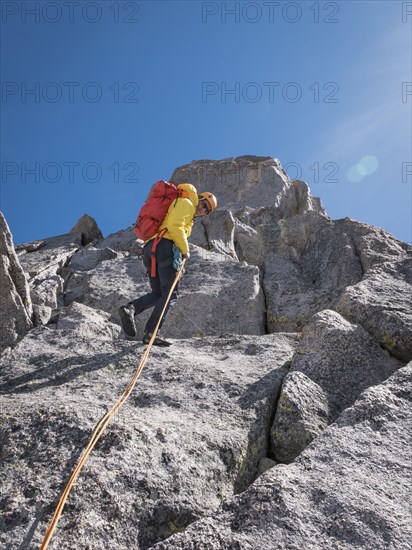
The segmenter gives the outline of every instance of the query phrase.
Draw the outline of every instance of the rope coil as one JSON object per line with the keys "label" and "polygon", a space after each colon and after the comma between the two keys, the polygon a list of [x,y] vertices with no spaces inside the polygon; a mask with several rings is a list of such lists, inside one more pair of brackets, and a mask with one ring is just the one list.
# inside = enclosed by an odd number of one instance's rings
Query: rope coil
{"label": "rope coil", "polygon": [[186,259],[184,258],[182,264],[177,272],[175,279],[170,289],[166,302],[150,340],[139,364],[130,382],[122,394],[116,402],[100,421],[96,427],[88,444],[84,450],[77,465],[73,471],[69,480],[61,496],[40,548],[40,550],[47,549],[58,522],[71,489],[81,470],[109,422],[127,400],[131,393],[143,369],[158,331],[163,316],[172,294],[182,272]]}

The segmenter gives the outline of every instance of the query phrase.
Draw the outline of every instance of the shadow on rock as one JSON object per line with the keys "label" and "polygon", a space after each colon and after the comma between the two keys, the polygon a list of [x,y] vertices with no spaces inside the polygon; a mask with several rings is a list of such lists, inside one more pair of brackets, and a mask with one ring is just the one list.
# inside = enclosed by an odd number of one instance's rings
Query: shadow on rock
{"label": "shadow on rock", "polygon": [[74,356],[58,360],[51,361],[49,356],[40,357],[36,357],[36,362],[40,360],[48,361],[47,366],[37,368],[36,370],[10,380],[0,385],[0,393],[31,393],[46,387],[63,385],[79,377],[91,372],[103,369],[117,360],[131,353],[127,350],[108,357],[107,353],[92,356]]}

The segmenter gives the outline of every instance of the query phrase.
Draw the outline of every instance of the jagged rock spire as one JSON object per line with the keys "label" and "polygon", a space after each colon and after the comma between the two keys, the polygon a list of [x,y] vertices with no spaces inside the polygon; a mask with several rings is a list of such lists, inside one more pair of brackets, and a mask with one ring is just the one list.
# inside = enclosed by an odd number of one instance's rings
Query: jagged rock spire
{"label": "jagged rock spire", "polygon": [[93,241],[97,239],[101,239],[103,236],[96,222],[92,217],[85,213],[77,222],[73,227],[69,233],[82,233],[82,244],[86,245]]}
{"label": "jagged rock spire", "polygon": [[33,326],[32,321],[32,306],[28,284],[13,245],[12,236],[4,215],[0,211],[0,297],[1,301],[0,316],[0,349],[15,344]]}

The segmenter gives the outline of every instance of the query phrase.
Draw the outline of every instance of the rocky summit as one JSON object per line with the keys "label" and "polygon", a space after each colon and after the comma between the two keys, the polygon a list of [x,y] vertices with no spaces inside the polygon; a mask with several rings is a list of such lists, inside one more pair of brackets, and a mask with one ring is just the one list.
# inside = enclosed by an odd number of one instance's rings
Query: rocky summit
{"label": "rocky summit", "polygon": [[[176,169],[169,181],[193,183],[199,190],[208,189],[218,197],[219,207],[212,216],[196,219],[190,243],[191,256],[179,289],[180,295],[161,332],[174,346],[154,349],[129,399],[110,422],[75,482],[48,548],[54,549],[259,550],[412,549],[411,476],[412,456],[412,360],[411,247],[381,229],[350,219],[332,220],[304,181],[290,181],[277,158],[245,156],[218,161],[202,159]],[[129,384],[145,349],[140,340],[149,311],[137,317],[137,338],[128,338],[122,330],[117,308],[149,290],[132,226],[104,237],[95,220],[86,214],[67,233],[15,246],[6,219],[0,214],[1,263],[0,421],[0,545],[8,550],[39,548],[63,490],[97,424]]]}

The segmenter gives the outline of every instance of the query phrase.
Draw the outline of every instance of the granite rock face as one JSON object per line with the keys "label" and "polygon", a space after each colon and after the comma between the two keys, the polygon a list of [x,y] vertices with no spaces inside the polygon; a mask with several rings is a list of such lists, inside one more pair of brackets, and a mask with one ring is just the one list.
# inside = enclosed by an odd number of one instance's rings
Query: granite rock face
{"label": "granite rock face", "polygon": [[291,368],[284,380],[271,433],[272,452],[278,461],[288,463],[295,459],[324,428],[336,420],[343,411],[355,402],[362,391],[385,380],[403,365],[391,357],[379,345],[361,326],[351,324],[334,311],[325,310],[313,316],[304,329],[300,343],[292,362]]}
{"label": "granite rock face", "polygon": [[229,210],[217,210],[213,215],[198,219],[195,222],[190,241],[199,245],[207,250],[212,250],[220,254],[225,254],[234,259],[238,260],[235,248],[234,240],[235,220],[232,214]]}
{"label": "granite rock face", "polygon": [[[328,220],[314,211],[278,222],[276,229],[271,231],[273,244],[271,250],[266,253],[265,258],[263,282],[268,306],[268,330],[301,330],[313,314],[325,309],[336,309],[346,315],[346,301],[340,298],[345,294],[350,295],[357,285],[364,286],[372,276],[371,270],[381,272],[385,264],[390,265],[393,273],[397,273],[398,284],[405,294],[399,307],[404,311],[411,283],[406,280],[404,263],[410,253],[410,247],[394,239],[391,235],[375,228],[349,219],[334,221]],[[381,303],[380,310],[386,309],[379,296],[380,292],[376,284],[364,299],[372,304],[377,300]],[[412,320],[409,309],[403,322],[405,329]],[[353,321],[362,323],[361,315],[349,317]],[[388,316],[399,314],[390,313],[391,308],[388,302]]]}
{"label": "granite rock face", "polygon": [[371,387],[306,449],[293,464],[278,466],[267,471],[243,493],[224,502],[216,513],[191,525],[186,531],[152,547],[157,550],[228,550],[233,548],[288,550],[336,548],[347,550],[358,548],[366,550],[402,550],[410,547],[412,538],[411,508],[412,502],[408,482],[410,478],[412,423],[412,362],[407,367],[400,369],[383,384]]}
{"label": "granite rock face", "polygon": [[266,333],[265,304],[264,296],[260,283],[260,275],[257,267],[233,261],[230,257],[212,252],[208,252],[194,246],[191,250],[191,262],[183,279],[179,291],[183,295],[172,308],[165,330],[174,337],[181,335],[192,336],[218,335],[227,333],[260,335]]}
{"label": "granite rock face", "polygon": [[[174,170],[173,181],[194,183],[199,191],[208,190],[218,195],[219,207],[211,216],[196,219],[190,241],[191,256],[179,285],[179,296],[163,326],[162,335],[173,340],[171,349],[154,348],[132,395],[109,425],[75,484],[49,548],[178,549],[366,549],[405,550],[411,539],[410,490],[411,382],[412,356],[411,247],[378,228],[351,219],[331,220],[304,181],[290,181],[276,158],[247,156],[217,161],[197,161]],[[145,349],[140,340],[150,310],[136,317],[138,337],[127,339],[120,325],[117,307],[150,291],[132,226],[103,238],[95,222],[85,214],[69,233],[13,247],[10,231],[2,218],[2,348],[0,352],[0,469],[1,497],[0,544],[6,548],[38,548],[62,489],[98,421],[127,386]]]}
{"label": "granite rock face", "polygon": [[0,335],[0,351],[8,346],[13,345],[33,327],[32,321],[33,311],[28,284],[24,273],[14,249],[12,237],[6,221],[2,213],[0,211],[0,296],[1,300],[0,319],[1,332]]}
{"label": "granite rock face", "polygon": [[195,185],[199,193],[207,190],[217,196],[219,208],[229,208],[236,211],[243,205],[253,208],[276,206],[278,217],[288,217],[307,210],[315,210],[326,214],[320,200],[311,196],[307,184],[297,179],[292,184],[277,158],[269,157],[243,156],[234,158],[230,158],[219,161],[211,160],[194,161],[190,164],[177,168],[173,173],[170,180],[176,184],[189,182]]}
{"label": "granite rock face", "polygon": [[[255,479],[260,463],[268,455],[268,436],[277,396],[297,343],[297,335],[262,335],[258,342],[254,336],[211,337],[179,341],[167,352],[154,348],[134,393],[109,426],[88,461],[71,495],[50,548],[72,548],[76,547],[145,549],[216,509],[224,499],[243,490]],[[119,326],[110,322],[108,313],[75,302],[62,310],[56,324],[34,328],[13,350],[9,349],[0,359],[0,378],[1,406],[0,437],[3,445],[0,475],[2,490],[2,548],[12,548],[16,543],[25,548],[39,547],[56,501],[95,425],[128,384],[144,348],[141,344],[118,339]]]}
{"label": "granite rock face", "polygon": [[410,256],[395,262],[386,262],[370,269],[362,280],[358,284],[347,287],[336,304],[336,309],[344,313],[347,318],[359,323],[375,337],[379,343],[393,355],[402,361],[412,360],[412,257]]}
{"label": "granite rock face", "polygon": [[[258,267],[238,263],[228,256],[191,246],[191,262],[180,284],[181,297],[172,307],[164,328],[164,333],[173,338],[185,338],[194,336],[217,335],[224,333],[265,334],[265,308],[264,297],[260,284]],[[78,269],[78,263],[69,263],[65,273],[65,290],[64,299],[66,305],[74,301],[109,312],[115,322],[120,323],[118,307],[150,291],[143,263],[133,256],[104,260],[93,270]],[[143,336],[145,324],[151,312],[150,310],[136,317],[139,338]]]}

